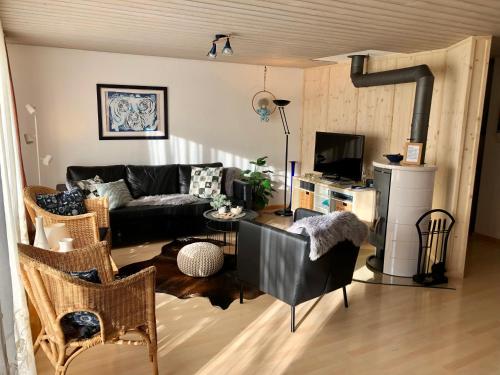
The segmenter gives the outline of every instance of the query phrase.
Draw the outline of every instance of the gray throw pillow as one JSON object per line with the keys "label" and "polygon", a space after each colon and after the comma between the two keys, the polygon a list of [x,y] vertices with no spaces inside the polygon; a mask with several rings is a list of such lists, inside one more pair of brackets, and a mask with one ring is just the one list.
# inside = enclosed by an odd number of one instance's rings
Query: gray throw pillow
{"label": "gray throw pillow", "polygon": [[129,190],[124,180],[122,179],[113,182],[98,184],[95,185],[99,196],[104,197],[108,197],[109,205],[110,210],[117,208],[122,207],[133,200]]}
{"label": "gray throw pillow", "polygon": [[189,194],[203,198],[210,198],[221,193],[221,187],[223,167],[192,167]]}

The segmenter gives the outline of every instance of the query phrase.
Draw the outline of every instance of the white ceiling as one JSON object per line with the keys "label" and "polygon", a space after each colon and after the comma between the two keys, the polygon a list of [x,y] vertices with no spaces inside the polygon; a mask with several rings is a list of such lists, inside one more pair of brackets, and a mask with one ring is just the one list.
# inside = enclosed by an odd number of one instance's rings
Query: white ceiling
{"label": "white ceiling", "polygon": [[218,57],[219,61],[301,67],[320,64],[311,59],[369,49],[385,50],[405,53],[446,47],[471,35],[500,35],[500,0],[262,0],[37,0],[0,0],[0,16],[8,42],[14,43],[196,59],[205,59],[215,33],[236,33],[231,42],[235,53],[232,57]]}

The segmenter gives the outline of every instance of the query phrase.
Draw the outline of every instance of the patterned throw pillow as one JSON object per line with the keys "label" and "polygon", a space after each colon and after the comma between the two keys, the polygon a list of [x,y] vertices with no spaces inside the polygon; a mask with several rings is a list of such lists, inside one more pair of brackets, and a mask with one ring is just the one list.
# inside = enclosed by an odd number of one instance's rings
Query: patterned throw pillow
{"label": "patterned throw pillow", "polygon": [[124,180],[122,179],[113,182],[97,184],[95,185],[99,196],[104,197],[108,197],[110,210],[117,208],[122,207],[133,200],[129,190]]}
{"label": "patterned throw pillow", "polygon": [[61,326],[67,341],[75,340],[88,339],[95,335],[96,333],[100,332],[100,326],[99,321],[96,315],[90,312],[84,311],[76,311],[78,312],[69,313],[63,316],[60,321]]}
{"label": "patterned throw pillow", "polygon": [[75,185],[82,190],[84,195],[87,199],[99,197],[99,195],[96,188],[96,184],[104,183],[104,181],[97,175],[93,178],[79,181],[75,181]]}
{"label": "patterned throw pillow", "polygon": [[68,273],[72,276],[88,282],[100,284],[101,282],[98,272],[96,268],[93,268],[87,271],[71,271]]}
{"label": "patterned throw pillow", "polygon": [[220,194],[221,190],[221,186],[223,167],[192,167],[191,172],[191,178],[190,185],[189,194],[197,196],[203,198],[211,198],[215,195]]}
{"label": "patterned throw pillow", "polygon": [[84,199],[82,191],[78,189],[73,189],[73,190],[52,194],[36,194],[36,204],[47,211],[57,215],[68,216],[73,216],[87,213],[83,203]]}
{"label": "patterned throw pillow", "polygon": [[[100,325],[99,320],[95,314],[87,311],[76,311],[65,315],[60,321],[61,326],[67,341],[74,340],[88,339],[90,338],[100,331]],[[101,281],[98,275],[97,269],[93,268],[87,271],[72,271],[68,272],[71,276],[93,283],[101,284]]]}

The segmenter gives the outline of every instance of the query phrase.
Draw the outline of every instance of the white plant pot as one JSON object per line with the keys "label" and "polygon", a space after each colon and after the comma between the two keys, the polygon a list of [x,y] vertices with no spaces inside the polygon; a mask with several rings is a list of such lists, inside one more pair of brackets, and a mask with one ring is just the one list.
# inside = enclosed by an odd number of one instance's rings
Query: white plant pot
{"label": "white plant pot", "polygon": [[69,238],[70,234],[67,228],[65,223],[55,223],[44,228],[49,245],[52,250],[59,250],[59,241],[65,238]]}
{"label": "white plant pot", "polygon": [[226,207],[221,207],[217,210],[219,214],[223,214],[226,213]]}
{"label": "white plant pot", "polygon": [[72,250],[73,250],[73,243],[74,239],[72,238],[64,238],[59,241],[59,251],[62,252],[68,252]]}
{"label": "white plant pot", "polygon": [[50,246],[47,239],[43,224],[43,219],[40,215],[35,218],[35,224],[36,232],[33,246],[40,248],[48,250],[50,249]]}

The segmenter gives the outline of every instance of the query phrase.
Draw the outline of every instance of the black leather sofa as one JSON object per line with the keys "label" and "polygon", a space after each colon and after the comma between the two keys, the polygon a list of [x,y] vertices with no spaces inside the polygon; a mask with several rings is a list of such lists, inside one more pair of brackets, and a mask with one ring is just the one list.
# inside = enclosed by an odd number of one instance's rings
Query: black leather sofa
{"label": "black leather sofa", "polygon": [[[348,307],[346,286],[351,283],[359,249],[351,241],[344,241],[336,245],[327,253],[315,261],[311,261],[309,257],[310,241],[309,237],[288,232],[284,230],[261,223],[246,221],[242,221],[239,227],[238,250],[237,261],[239,278],[241,282],[240,297],[240,303],[243,303],[243,287],[245,283],[256,287],[263,292],[269,294],[291,306],[291,331],[295,332],[295,307],[301,303],[338,289],[343,289],[345,307]],[[321,215],[317,212],[300,208],[295,211],[294,217],[295,221],[308,216]]]}
{"label": "black leather sofa", "polygon": [[[135,206],[118,208],[110,211],[110,220],[113,246],[135,243],[144,241],[177,237],[201,233],[205,228],[205,222],[202,213],[211,208],[208,199],[204,199],[199,202],[184,205],[142,206]],[[74,186],[74,181],[89,179],[99,175],[104,182],[109,182],[124,179],[132,195],[136,199],[142,196],[183,193],[189,193],[192,166],[209,167],[222,167],[222,163],[212,163],[208,164],[179,164],[152,166],[128,165],[88,166],[71,166],[67,168],[67,186]],[[232,199],[234,203],[248,207],[252,206],[252,194],[250,185],[240,180],[234,180]],[[221,193],[226,194],[225,187],[225,180],[227,176],[227,169],[223,169],[222,188]]]}

